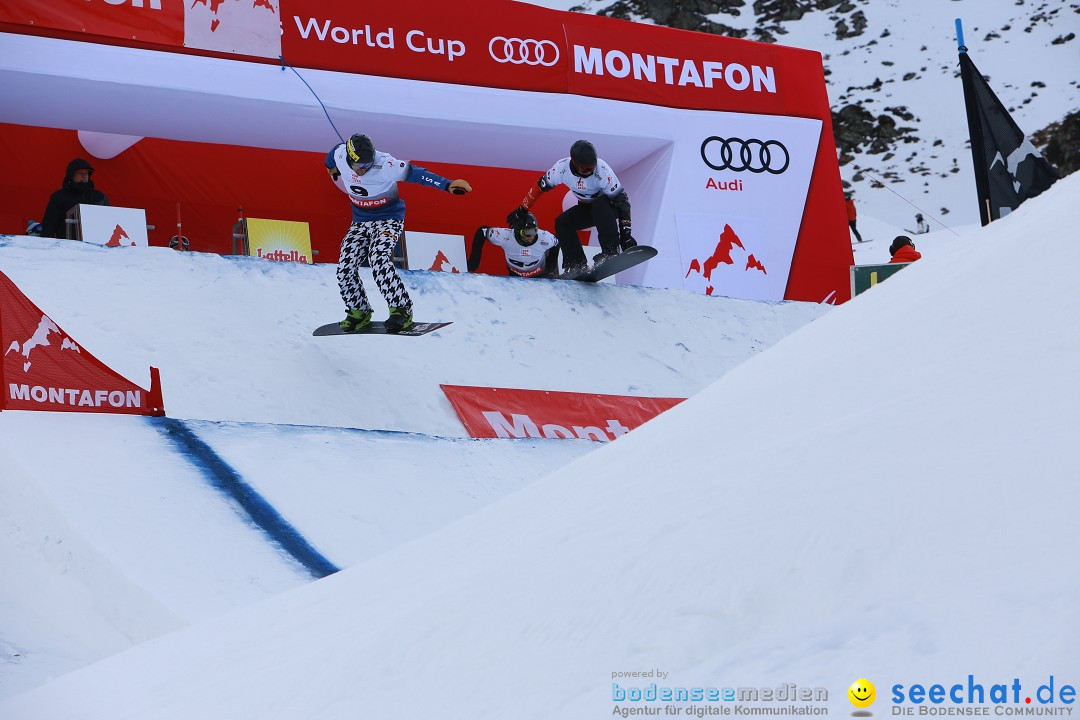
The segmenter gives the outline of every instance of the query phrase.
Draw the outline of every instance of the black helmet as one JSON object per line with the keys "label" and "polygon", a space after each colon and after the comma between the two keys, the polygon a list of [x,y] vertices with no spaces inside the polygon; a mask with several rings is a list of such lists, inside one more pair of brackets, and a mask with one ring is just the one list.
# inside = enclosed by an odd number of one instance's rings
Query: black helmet
{"label": "black helmet", "polygon": [[371,168],[374,164],[374,147],[370,138],[364,134],[353,134],[346,144],[348,163],[351,168],[357,172],[365,171]]}
{"label": "black helmet", "polygon": [[909,245],[915,247],[910,237],[902,235],[895,237],[889,249],[890,255],[894,255],[901,247]]}
{"label": "black helmet", "polygon": [[526,246],[530,246],[536,242],[538,238],[538,223],[536,217],[530,213],[526,213],[522,219],[516,220],[511,227],[513,231],[514,239],[521,245]]}
{"label": "black helmet", "polygon": [[572,173],[579,177],[587,177],[591,175],[595,169],[597,162],[597,154],[595,148],[592,143],[586,140],[578,140],[571,146],[570,155],[570,168]]}

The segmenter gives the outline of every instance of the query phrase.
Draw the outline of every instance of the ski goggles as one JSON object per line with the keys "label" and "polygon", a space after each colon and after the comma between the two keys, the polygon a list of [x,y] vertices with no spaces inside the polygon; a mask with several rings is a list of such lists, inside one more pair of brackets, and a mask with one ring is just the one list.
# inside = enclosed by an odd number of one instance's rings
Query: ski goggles
{"label": "ski goggles", "polygon": [[592,175],[596,168],[596,164],[580,164],[576,163],[571,160],[570,165],[573,174],[580,177],[587,177]]}

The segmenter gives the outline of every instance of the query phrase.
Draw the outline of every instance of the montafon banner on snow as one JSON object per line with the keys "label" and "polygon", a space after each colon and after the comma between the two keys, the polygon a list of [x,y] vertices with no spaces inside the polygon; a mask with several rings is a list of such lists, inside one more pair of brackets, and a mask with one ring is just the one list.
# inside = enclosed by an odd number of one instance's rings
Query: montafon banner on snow
{"label": "montafon banner on snow", "polygon": [[684,398],[659,398],[516,389],[447,385],[441,387],[471,436],[475,438],[525,438],[588,439],[601,442],[614,440],[681,402]]}
{"label": "montafon banner on snow", "polygon": [[6,275],[0,272],[0,347],[4,348],[0,370],[0,409],[157,415],[165,415],[156,369],[151,367],[151,390],[147,391],[123,378],[81,347],[22,293]]}

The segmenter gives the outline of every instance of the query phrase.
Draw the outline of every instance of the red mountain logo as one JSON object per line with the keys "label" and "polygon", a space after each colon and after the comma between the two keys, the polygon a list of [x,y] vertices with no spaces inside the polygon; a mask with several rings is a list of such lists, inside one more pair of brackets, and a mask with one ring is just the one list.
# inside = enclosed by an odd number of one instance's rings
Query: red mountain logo
{"label": "red mountain logo", "polygon": [[432,265],[428,270],[435,271],[446,272],[446,265],[450,266],[449,272],[456,274],[460,272],[456,267],[453,267],[446,255],[440,250],[437,255]]}
{"label": "red mountain logo", "polygon": [[130,241],[130,238],[124,229],[119,225],[116,226],[109,241],[104,245],[107,247],[117,247],[122,246],[121,239],[129,241],[129,245],[133,246],[137,243]]}
{"label": "red mountain logo", "polygon": [[[730,225],[726,223],[714,251],[703,263],[697,258],[692,259],[684,279],[689,277],[691,273],[695,272],[703,276],[706,281],[711,280],[712,272],[721,264],[732,265],[736,264],[731,255],[735,248],[745,251],[745,246],[740,238]],[[752,253],[748,256],[744,270],[748,271],[752,269],[767,274],[766,268]],[[706,294],[711,296],[715,288],[710,285],[706,287]]]}

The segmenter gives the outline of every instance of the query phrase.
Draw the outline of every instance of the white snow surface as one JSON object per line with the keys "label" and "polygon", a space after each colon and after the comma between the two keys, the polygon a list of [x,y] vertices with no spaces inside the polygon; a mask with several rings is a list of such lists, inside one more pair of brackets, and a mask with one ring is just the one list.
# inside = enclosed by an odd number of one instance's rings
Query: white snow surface
{"label": "white snow surface", "polygon": [[[888,715],[891,685],[1022,682],[1027,693],[1046,682],[1080,684],[1076,507],[1080,334],[1075,330],[1080,182],[1071,177],[992,227],[979,229],[952,20],[961,16],[974,62],[1029,134],[1080,106],[1080,38],[1080,12],[1074,4],[1009,0],[855,0],[784,23],[778,42],[823,52],[832,109],[858,102],[875,114],[906,107],[919,140],[899,145],[895,157],[862,153],[841,174],[855,186],[863,244],[852,246],[859,265],[888,261],[888,243],[923,211],[935,232],[914,238],[925,258],[844,307],[748,302],[669,291],[407,272],[419,320],[454,320],[453,326],[423,338],[310,338],[310,328],[340,317],[333,270],[150,249],[115,250],[28,238],[0,238],[0,269],[85,349],[145,388],[151,364],[161,368],[168,416],[181,419],[341,572],[316,582],[167,439],[158,421],[122,416],[6,412],[0,418],[0,720],[240,718],[598,718],[648,703],[614,702],[611,685],[826,687],[831,715],[850,713],[846,687],[862,676],[877,684],[876,716]],[[438,383],[693,398],[608,446],[576,440],[469,440]],[[864,34],[837,41],[833,25],[858,10],[868,19]],[[760,20],[750,0],[737,15],[716,13],[714,21],[750,30]],[[608,0],[537,0],[535,4],[597,12]],[[666,678],[612,678],[619,671],[669,672]],[[683,715],[725,703],[675,703]]]}
{"label": "white snow surface", "polygon": [[[852,711],[844,692],[860,676],[878,684],[877,716],[888,715],[893,684],[1011,683],[1016,677],[1029,694],[1053,675],[1059,685],[1080,683],[1078,579],[1071,562],[1080,543],[1077,438],[1080,353],[1075,267],[1080,266],[1080,179],[1068,178],[1001,221],[955,240],[844,306],[773,305],[704,298],[680,292],[421,273],[408,274],[421,320],[453,319],[454,325],[426,338],[309,338],[308,329],[337,315],[331,271],[147,250],[115,250],[15,239],[0,245],[0,268],[84,347],[139,382],[159,363],[171,416],[184,418],[344,571],[311,583],[284,557],[273,558],[212,502],[216,496],[143,419],[5,412],[0,417],[0,551],[7,580],[0,588],[0,674],[23,685],[0,704],[4,720],[229,718],[601,718],[636,704],[612,700],[615,672],[661,670],[671,686],[827,687],[830,715]],[[479,383],[693,397],[613,443],[464,440],[434,385]],[[105,658],[42,684],[47,675],[95,657]],[[18,669],[42,661],[37,677]]]}
{"label": "white snow surface", "polygon": [[[406,274],[420,320],[453,320],[449,327],[422,338],[311,337],[312,328],[343,316],[332,265],[307,266],[145,248],[120,251],[80,243],[19,237],[0,240],[0,269],[77,343],[132,381],[149,387],[148,367],[160,366],[167,414],[188,421],[188,426],[330,561],[338,567],[351,566],[421,536],[522,487],[595,448],[589,441],[471,440],[440,388],[439,383],[664,397],[689,397],[746,359],[829,309],[815,304],[752,302],[630,287],[419,272]],[[0,413],[0,442],[6,503],[0,503],[0,556],[17,581],[0,585],[0,697],[5,697],[176,628],[226,612],[309,581],[310,573],[270,542],[167,438],[160,425],[140,418],[23,412]],[[379,313],[388,311],[373,292]]]}

